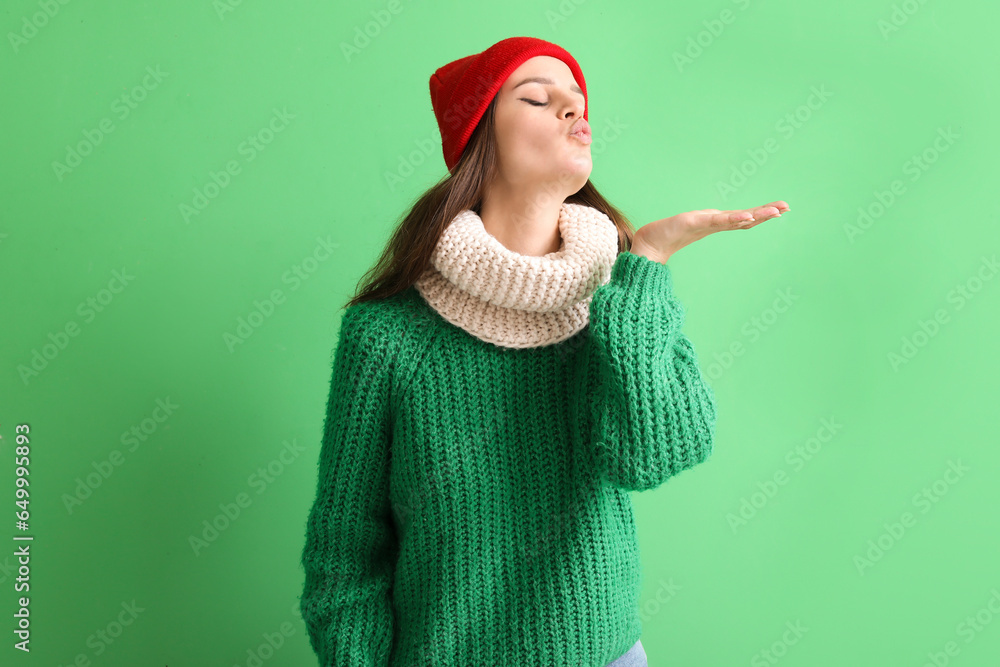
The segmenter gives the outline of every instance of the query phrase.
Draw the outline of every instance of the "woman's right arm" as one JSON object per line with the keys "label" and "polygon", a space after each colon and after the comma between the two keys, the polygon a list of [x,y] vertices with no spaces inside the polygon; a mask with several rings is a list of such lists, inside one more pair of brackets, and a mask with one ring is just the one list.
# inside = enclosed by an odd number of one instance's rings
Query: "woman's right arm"
{"label": "woman's right arm", "polygon": [[308,516],[305,543],[301,559],[306,575],[300,606],[312,646],[322,666],[387,665],[392,648],[393,620],[391,597],[396,544],[388,485],[390,433],[389,407],[391,335],[384,331],[370,301],[349,307],[343,315],[334,361],[319,461],[315,501]]}

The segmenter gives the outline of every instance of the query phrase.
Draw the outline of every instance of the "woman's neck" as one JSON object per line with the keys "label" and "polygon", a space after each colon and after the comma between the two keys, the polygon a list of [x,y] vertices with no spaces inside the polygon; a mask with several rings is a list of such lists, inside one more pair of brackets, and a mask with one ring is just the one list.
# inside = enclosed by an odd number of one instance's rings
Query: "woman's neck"
{"label": "woman's neck", "polygon": [[542,256],[558,251],[562,245],[559,223],[560,210],[565,198],[537,191],[526,193],[523,189],[515,194],[494,187],[483,199],[480,216],[486,231],[510,251],[527,256]]}

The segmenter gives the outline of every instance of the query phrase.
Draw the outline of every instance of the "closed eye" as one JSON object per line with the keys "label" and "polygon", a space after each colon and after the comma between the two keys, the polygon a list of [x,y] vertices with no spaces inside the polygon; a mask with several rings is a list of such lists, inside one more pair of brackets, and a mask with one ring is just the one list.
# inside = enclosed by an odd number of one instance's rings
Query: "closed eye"
{"label": "closed eye", "polygon": [[534,106],[545,106],[545,103],[543,103],[535,101],[525,98],[519,98],[526,102],[533,105]]}

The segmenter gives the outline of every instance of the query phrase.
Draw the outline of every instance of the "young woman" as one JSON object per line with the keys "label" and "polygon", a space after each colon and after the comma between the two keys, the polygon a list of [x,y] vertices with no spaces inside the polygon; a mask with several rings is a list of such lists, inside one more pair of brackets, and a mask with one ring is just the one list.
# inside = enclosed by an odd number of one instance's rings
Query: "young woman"
{"label": "young woman", "polygon": [[585,80],[575,59],[561,47],[537,38],[514,37],[437,69],[429,83],[449,175],[416,201],[343,315],[333,366],[319,466],[317,496],[308,518],[302,561],[306,575],[300,608],[321,665],[442,666],[645,666],[638,602],[642,578],[630,492],[652,489],[706,459],[712,451],[716,419],[715,396],[701,373],[692,344],[682,332],[683,308],[673,294],[669,256],[714,231],[749,228],[789,210],[783,200],[748,210],[687,212],[650,223],[637,230],[589,182],[592,165]]}

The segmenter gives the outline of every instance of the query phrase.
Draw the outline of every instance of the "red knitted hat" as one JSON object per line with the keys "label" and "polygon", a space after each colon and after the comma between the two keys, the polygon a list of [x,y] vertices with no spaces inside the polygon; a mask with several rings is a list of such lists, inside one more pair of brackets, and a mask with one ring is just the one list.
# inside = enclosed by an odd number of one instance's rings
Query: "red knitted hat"
{"label": "red knitted hat", "polygon": [[450,171],[457,164],[469,139],[488,106],[505,81],[524,61],[537,56],[549,56],[557,58],[567,64],[583,92],[585,100],[584,118],[588,120],[587,90],[583,74],[576,60],[563,48],[553,43],[533,37],[511,37],[498,42],[482,52],[461,58],[438,68],[430,78],[430,95],[442,138],[442,146],[445,162]]}

